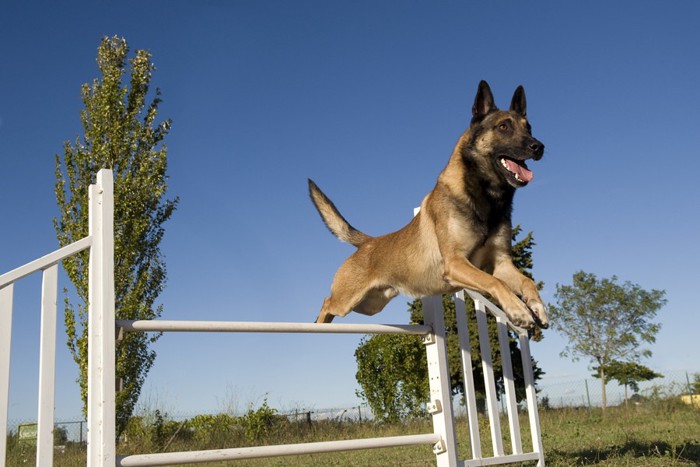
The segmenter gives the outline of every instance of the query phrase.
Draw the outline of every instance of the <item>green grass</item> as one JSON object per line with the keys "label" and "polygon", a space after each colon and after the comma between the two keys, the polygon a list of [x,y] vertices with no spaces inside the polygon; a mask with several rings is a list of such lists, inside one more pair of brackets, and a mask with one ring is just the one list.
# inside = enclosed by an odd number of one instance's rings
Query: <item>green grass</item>
{"label": "green grass", "polygon": [[[666,400],[639,406],[609,408],[604,417],[599,409],[574,409],[540,410],[540,418],[547,466],[700,466],[700,411],[674,400]],[[301,422],[292,422],[276,417],[273,423],[252,434],[260,438],[255,442],[250,442],[251,431],[242,426],[232,426],[204,438],[192,436],[191,431],[182,430],[172,439],[180,424],[173,422],[162,423],[157,435],[143,431],[140,440],[133,436],[128,443],[123,443],[117,448],[120,455],[159,451],[169,440],[168,451],[207,449],[244,446],[256,444],[276,444],[403,435],[432,432],[431,422],[426,419],[400,425],[380,425],[369,422],[315,422],[311,425]],[[224,466],[420,466],[435,465],[435,459],[430,446],[418,446],[275,458],[251,461],[223,462],[195,465]],[[34,464],[32,450],[10,443],[7,467]],[[56,453],[54,465],[58,467],[84,465],[84,449],[77,448],[62,454]],[[469,457],[469,439],[465,420],[458,420],[460,459]],[[489,430],[485,420],[481,420],[482,448],[485,456],[491,453]],[[527,418],[521,419],[523,445],[526,450],[531,449]],[[507,453],[509,448],[507,421],[502,422]]]}
{"label": "green grass", "polygon": [[565,466],[588,465],[611,466],[700,466],[700,411],[677,402],[664,401],[659,403],[626,409],[622,407],[609,409],[604,418],[598,409],[591,413],[587,411],[548,411],[541,414],[543,441],[548,465]]}

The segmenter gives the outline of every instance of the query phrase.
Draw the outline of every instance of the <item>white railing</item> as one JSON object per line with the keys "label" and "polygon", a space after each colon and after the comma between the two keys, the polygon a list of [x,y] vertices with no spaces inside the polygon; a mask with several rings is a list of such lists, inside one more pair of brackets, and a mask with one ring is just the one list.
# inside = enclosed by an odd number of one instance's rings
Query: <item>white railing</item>
{"label": "white railing", "polygon": [[7,451],[7,425],[9,394],[11,332],[13,313],[13,291],[15,282],[35,272],[42,271],[41,329],[36,463],[39,467],[53,465],[53,447],[57,295],[58,267],[59,262],[86,249],[90,249],[89,272],[89,351],[88,366],[90,374],[88,385],[88,465],[101,466],[104,459],[115,459],[114,443],[102,443],[103,439],[114,438],[114,294],[113,271],[113,186],[112,171],[102,169],[97,175],[97,183],[89,188],[89,231],[88,236],[27,264],[0,276],[0,467],[5,467]]}
{"label": "white railing", "polygon": [[[464,391],[466,400],[472,460],[464,461],[463,465],[471,466],[505,464],[537,459],[539,466],[544,466],[544,458],[536,399],[536,392],[527,331],[512,325],[502,310],[475,291],[465,290],[456,295],[455,299],[459,341],[465,386]],[[465,292],[474,300],[486,393],[487,410],[494,456],[488,460],[482,456],[480,435],[478,424],[467,320],[464,296]],[[501,431],[487,320],[487,311],[495,318],[497,325],[505,392],[505,397],[512,450],[511,454],[504,454],[502,431]],[[508,328],[514,331],[519,339],[526,397],[526,407],[529,419],[532,447],[532,451],[528,452],[523,451],[509,341]]]}
{"label": "white railing", "polygon": [[[111,170],[100,170],[96,184],[90,187],[90,233],[87,237],[0,277],[0,467],[5,466],[12,310],[12,289],[14,282],[36,271],[44,271],[37,462],[41,466],[52,466],[55,352],[57,263],[65,258],[90,247],[89,296],[88,402],[88,442],[87,465],[93,467],[165,465],[256,458],[416,445],[432,445],[438,467],[493,465],[535,460],[544,467],[544,460],[527,332],[512,325],[501,310],[478,293],[471,291],[459,292],[455,298],[469,430],[471,459],[459,460],[447,358],[446,334],[440,296],[423,298],[424,325],[331,324],[145,320],[131,321],[114,319],[113,246],[113,191]],[[428,408],[433,420],[433,433],[392,437],[199,451],[116,456],[115,423],[115,342],[125,332],[221,332],[348,333],[422,335],[425,343],[429,376],[430,398]],[[464,293],[475,302],[493,455],[487,458],[482,454]],[[519,337],[532,446],[530,451],[523,450],[509,343],[508,327]],[[511,451],[505,454],[500,422],[495,378],[488,335],[487,314],[494,316],[497,324],[503,372]]]}

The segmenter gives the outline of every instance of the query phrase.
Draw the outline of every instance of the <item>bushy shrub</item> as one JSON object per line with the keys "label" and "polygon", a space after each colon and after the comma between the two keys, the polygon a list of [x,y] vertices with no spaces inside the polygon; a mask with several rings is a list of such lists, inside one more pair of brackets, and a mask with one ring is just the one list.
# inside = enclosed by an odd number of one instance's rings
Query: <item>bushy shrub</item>
{"label": "bushy shrub", "polygon": [[245,430],[246,439],[251,443],[257,442],[270,436],[276,424],[286,419],[279,416],[277,410],[268,406],[266,397],[261,406],[255,411],[251,407],[245,415],[240,419]]}
{"label": "bushy shrub", "polygon": [[188,427],[197,445],[205,446],[208,448],[215,448],[234,445],[235,440],[239,437],[240,427],[240,422],[238,418],[225,414],[217,414],[215,415],[197,415],[188,421]]}

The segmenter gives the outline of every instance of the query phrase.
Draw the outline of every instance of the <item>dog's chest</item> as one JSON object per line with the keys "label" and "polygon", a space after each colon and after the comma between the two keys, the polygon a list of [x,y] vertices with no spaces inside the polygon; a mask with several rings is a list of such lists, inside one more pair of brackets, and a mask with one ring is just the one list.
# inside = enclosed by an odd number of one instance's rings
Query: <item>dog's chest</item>
{"label": "dog's chest", "polygon": [[463,206],[463,208],[454,213],[455,217],[459,219],[455,224],[454,234],[460,238],[460,243],[467,245],[471,245],[473,249],[479,248],[485,245],[491,237],[497,233],[505,223],[509,223],[510,217],[510,211],[499,203],[490,203],[487,202],[476,205],[471,203]]}

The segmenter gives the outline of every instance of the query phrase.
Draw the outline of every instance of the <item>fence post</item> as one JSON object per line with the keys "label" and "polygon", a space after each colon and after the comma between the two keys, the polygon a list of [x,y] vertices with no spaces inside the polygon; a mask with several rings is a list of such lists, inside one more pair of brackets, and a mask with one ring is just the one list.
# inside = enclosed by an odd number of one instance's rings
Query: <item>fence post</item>
{"label": "fence post", "polygon": [[456,435],[453,414],[450,376],[448,367],[447,350],[442,302],[442,298],[440,295],[422,298],[424,324],[432,326],[432,333],[427,335],[424,339],[428,366],[430,395],[430,400],[428,404],[429,411],[432,415],[434,431],[441,439],[433,447],[438,467],[457,466],[457,452]]}
{"label": "fence post", "polygon": [[115,438],[115,340],[114,295],[114,277],[113,178],[111,170],[103,169],[98,172],[96,185],[91,185],[89,192],[89,233],[92,239],[89,266],[88,372],[88,437],[87,467],[114,467],[116,459]]}
{"label": "fence post", "polygon": [[588,407],[590,411],[592,408],[589,390],[587,379],[584,380],[585,385],[587,401]]}

